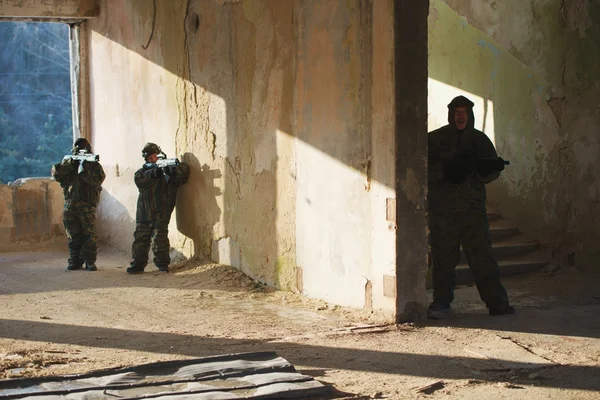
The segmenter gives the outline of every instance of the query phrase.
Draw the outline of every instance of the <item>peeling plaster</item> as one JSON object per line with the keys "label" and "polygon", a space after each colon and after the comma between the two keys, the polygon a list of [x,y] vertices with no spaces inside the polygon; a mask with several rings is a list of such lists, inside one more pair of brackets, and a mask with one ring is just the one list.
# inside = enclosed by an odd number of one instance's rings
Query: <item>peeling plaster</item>
{"label": "peeling plaster", "polygon": [[[586,32],[592,25],[592,21],[589,14],[590,12],[590,8],[591,0],[562,0],[562,9],[563,17],[569,30],[578,32],[580,38],[584,38]],[[595,1],[599,4],[598,0]]]}
{"label": "peeling plaster", "polygon": [[[106,153],[114,147],[112,158],[103,158],[108,174],[101,218],[104,239],[129,248],[134,222],[125,220],[135,214],[136,187],[131,182],[141,160],[128,155],[146,141],[154,141],[190,165],[190,180],[179,191],[175,216],[170,225],[170,242],[177,257],[205,256],[236,266],[253,277],[271,285],[292,290],[300,281],[307,294],[347,305],[364,306],[365,276],[372,284],[372,307],[393,308],[394,298],[383,298],[381,271],[393,271],[395,263],[395,231],[389,229],[385,217],[386,199],[395,197],[395,159],[393,65],[392,1],[358,2],[245,1],[157,0],[155,32],[148,49],[141,48],[148,40],[154,15],[152,4],[144,0],[106,0],[102,15],[91,23],[93,120],[99,148]],[[335,279],[344,290],[333,292],[323,283]],[[315,239],[320,244],[313,247],[306,241]],[[406,185],[413,186],[414,177]]]}

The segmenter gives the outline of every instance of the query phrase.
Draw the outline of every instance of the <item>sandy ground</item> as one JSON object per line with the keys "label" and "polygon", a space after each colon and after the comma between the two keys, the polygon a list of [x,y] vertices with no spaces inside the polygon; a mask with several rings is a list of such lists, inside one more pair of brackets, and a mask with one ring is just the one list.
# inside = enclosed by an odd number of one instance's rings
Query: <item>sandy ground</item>
{"label": "sandy ground", "polygon": [[[0,378],[78,373],[95,369],[212,355],[271,350],[290,361],[298,370],[334,387],[336,397],[351,399],[383,398],[388,399],[439,398],[484,399],[600,399],[600,275],[571,270],[560,270],[551,275],[538,274],[504,281],[518,313],[512,316],[488,317],[474,287],[458,288],[454,316],[448,320],[399,325],[389,324],[388,315],[334,306],[294,294],[274,291],[256,284],[238,271],[228,267],[191,261],[174,265],[174,273],[160,274],[151,265],[143,275],[126,275],[127,255],[104,249],[99,258],[97,272],[78,271],[66,272],[66,253],[0,253]],[[434,383],[432,390],[418,390]]]}

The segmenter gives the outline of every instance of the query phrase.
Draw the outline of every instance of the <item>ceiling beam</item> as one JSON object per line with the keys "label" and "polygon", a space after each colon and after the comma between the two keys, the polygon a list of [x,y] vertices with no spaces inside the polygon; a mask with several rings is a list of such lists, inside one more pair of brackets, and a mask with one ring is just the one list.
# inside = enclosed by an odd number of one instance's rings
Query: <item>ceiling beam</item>
{"label": "ceiling beam", "polygon": [[99,0],[0,0],[0,18],[5,19],[50,19],[54,20],[59,19],[67,19],[71,20],[78,19],[87,19],[97,17],[100,11]]}

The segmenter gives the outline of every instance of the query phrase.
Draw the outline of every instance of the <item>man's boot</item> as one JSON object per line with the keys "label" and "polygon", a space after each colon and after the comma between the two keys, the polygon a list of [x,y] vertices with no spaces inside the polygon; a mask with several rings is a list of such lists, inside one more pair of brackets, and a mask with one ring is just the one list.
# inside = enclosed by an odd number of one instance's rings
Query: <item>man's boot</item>
{"label": "man's boot", "polygon": [[97,268],[94,262],[90,262],[92,263],[86,263],[86,268],[84,268],[88,271],[97,271]]}
{"label": "man's boot", "polygon": [[492,316],[508,315],[516,313],[516,309],[508,304],[505,304],[498,307],[492,308],[489,309],[489,315]]}
{"label": "man's boot", "polygon": [[69,260],[67,268],[67,272],[68,271],[78,270],[82,268],[83,264],[83,262]]}
{"label": "man's boot", "polygon": [[134,262],[131,262],[130,267],[127,268],[126,272],[130,274],[140,274],[144,272],[145,266],[143,267],[141,267]]}

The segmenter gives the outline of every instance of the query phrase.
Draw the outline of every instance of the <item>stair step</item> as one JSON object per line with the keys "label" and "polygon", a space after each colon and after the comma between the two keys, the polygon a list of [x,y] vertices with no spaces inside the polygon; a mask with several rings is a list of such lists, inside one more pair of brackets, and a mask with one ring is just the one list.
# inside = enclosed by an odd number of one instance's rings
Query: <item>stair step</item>
{"label": "stair step", "polygon": [[[540,248],[539,242],[521,234],[519,234],[506,238],[493,240],[492,247],[493,254],[497,261],[504,258],[529,253]],[[460,263],[466,263],[466,258],[464,252],[461,247],[461,254]]]}
{"label": "stair step", "polygon": [[[501,276],[507,276],[516,275],[534,272],[549,264],[549,259],[546,253],[539,251],[537,251],[529,254],[511,257],[498,261]],[[456,283],[461,285],[473,283],[473,279],[470,269],[466,263],[460,263],[456,269]]]}
{"label": "stair step", "polygon": [[488,221],[494,221],[501,218],[500,214],[497,212],[493,210],[488,209],[487,212]]}
{"label": "stair step", "polygon": [[499,219],[491,220],[489,224],[492,240],[496,240],[508,238],[515,235],[519,233],[518,229],[507,220]]}

